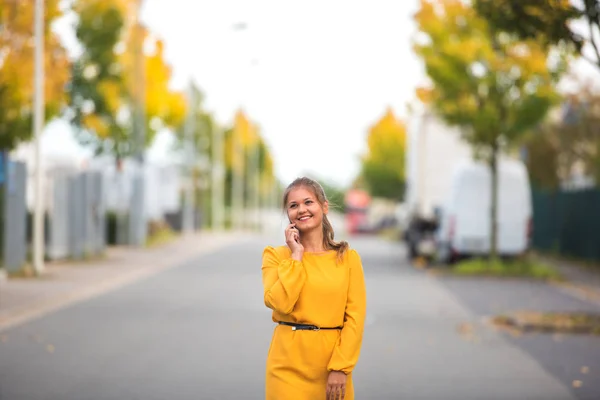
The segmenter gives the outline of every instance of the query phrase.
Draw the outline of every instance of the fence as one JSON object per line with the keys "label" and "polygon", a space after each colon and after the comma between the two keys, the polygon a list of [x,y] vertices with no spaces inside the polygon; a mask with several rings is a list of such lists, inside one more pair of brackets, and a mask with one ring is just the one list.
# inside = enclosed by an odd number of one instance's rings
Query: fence
{"label": "fence", "polygon": [[534,218],[533,247],[540,250],[552,252],[561,255],[592,261],[600,261],[600,189],[587,189],[576,191],[547,191],[533,190],[533,210]]}
{"label": "fence", "polygon": [[[91,169],[82,171],[79,167],[68,163],[58,163],[45,169],[43,192],[45,207],[44,223],[46,246],[46,257],[52,260],[73,258],[78,259],[103,253],[110,239],[112,244],[141,246],[145,244],[149,220],[158,220],[181,213],[179,201],[179,172],[177,166],[147,166],[143,171],[130,166],[119,172],[113,168],[96,165]],[[4,153],[0,152],[0,268],[4,267],[7,272],[17,271],[25,265],[33,237],[33,185],[34,171],[24,162],[12,160]]]}
{"label": "fence", "polygon": [[[104,192],[104,182],[101,172],[54,171],[49,178],[46,187],[47,212],[45,218],[46,257],[50,259],[79,258],[101,254],[106,246],[106,226]],[[2,222],[0,226],[2,241],[2,265],[8,272],[19,271],[27,260],[27,254],[33,238],[33,216],[27,209],[27,168],[24,162],[7,161],[5,178],[2,190]]]}
{"label": "fence", "polygon": [[1,211],[3,223],[0,227],[2,230],[2,264],[6,271],[11,272],[20,269],[26,260],[27,252],[27,242],[26,238],[27,234],[27,215],[25,203],[26,191],[26,165],[21,162],[15,162],[2,159],[5,170],[3,187],[1,187],[3,200],[3,206]]}
{"label": "fence", "polygon": [[62,258],[70,258],[79,259],[89,256],[101,254],[106,246],[106,236],[104,182],[101,173],[91,171],[72,173],[61,171],[54,171],[51,181],[51,202],[48,207],[49,217],[49,232],[47,253],[49,258],[55,259]]}

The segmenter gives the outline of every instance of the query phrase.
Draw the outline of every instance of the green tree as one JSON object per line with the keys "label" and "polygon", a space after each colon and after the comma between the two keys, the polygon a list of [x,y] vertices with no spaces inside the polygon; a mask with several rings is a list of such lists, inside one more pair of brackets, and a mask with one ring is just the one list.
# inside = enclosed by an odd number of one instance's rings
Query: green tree
{"label": "green tree", "polygon": [[362,169],[361,173],[363,180],[372,196],[400,200],[404,194],[405,184],[405,165],[406,131],[405,125],[397,119],[389,108],[385,115],[374,125],[370,128],[367,139],[368,151],[362,160]]}
{"label": "green tree", "polygon": [[[30,140],[32,136],[33,98],[34,88],[34,1],[0,0],[0,150],[10,150],[16,147],[19,143]],[[45,26],[44,36],[45,46],[44,64],[45,78],[44,95],[46,120],[50,120],[60,112],[66,103],[64,88],[69,79],[69,61],[65,50],[57,37],[51,30],[52,23],[62,15],[58,0],[47,0],[45,4],[44,22]]]}
{"label": "green tree", "polygon": [[555,120],[544,123],[526,137],[524,144],[527,154],[527,162],[532,184],[545,189],[556,189],[560,187],[561,182],[567,181],[576,169],[581,174],[600,182],[600,95],[587,88],[576,95],[570,96],[565,103],[561,115]]}
{"label": "green tree", "polygon": [[[197,162],[194,171],[195,181],[211,182],[211,174],[216,162],[213,150],[216,129],[221,129],[223,152],[222,159],[225,171],[225,202],[227,206],[231,206],[231,188],[234,168],[241,168],[233,154],[233,142],[234,136],[241,141],[241,148],[245,150],[244,165],[244,170],[240,171],[244,176],[244,192],[245,202],[249,201],[254,191],[258,190],[259,200],[262,204],[270,198],[272,187],[276,182],[273,159],[257,125],[251,122],[249,118],[242,112],[237,113],[232,127],[220,127],[204,104],[204,94],[197,85],[192,84],[189,90],[189,106],[187,110],[191,115],[186,115],[186,122],[175,131],[177,138],[174,150],[179,153],[185,151],[187,140],[186,136],[187,128],[191,129],[191,149],[194,158]],[[205,190],[196,190],[196,204],[202,204],[205,212],[209,214],[212,204],[210,204],[212,187],[207,183]],[[257,155],[258,171],[249,169],[249,155]],[[259,175],[259,186],[255,188],[256,176],[257,171]]]}
{"label": "green tree", "polygon": [[341,187],[337,184],[329,180],[325,179],[317,179],[323,188],[326,195],[332,208],[337,211],[344,212],[344,202],[346,191],[343,187]]}
{"label": "green tree", "polygon": [[203,219],[207,225],[212,222],[208,218],[211,214],[210,194],[212,190],[211,184],[211,171],[214,165],[213,154],[213,135],[217,127],[213,117],[204,107],[204,93],[193,83],[188,89],[187,107],[183,122],[175,130],[176,139],[173,151],[181,156],[184,163],[184,174],[188,173],[187,157],[191,157],[193,161],[191,172],[194,185],[194,202],[195,208],[202,211]]}
{"label": "green tree", "polygon": [[421,34],[415,45],[415,51],[422,59],[431,82],[431,87],[419,90],[418,96],[449,124],[461,127],[466,140],[474,146],[476,153],[486,161],[491,171],[490,253],[493,259],[497,254],[497,203],[498,159],[501,152],[509,148],[524,134],[542,120],[553,103],[558,99],[553,87],[561,69],[549,70],[547,56],[543,48],[533,40],[519,41],[510,36],[492,34],[486,21],[477,15],[474,9],[460,0],[448,0],[437,2],[422,0],[420,9],[415,16]]}
{"label": "green tree", "polygon": [[[72,7],[78,16],[75,28],[76,36],[82,49],[80,56],[73,63],[73,76],[69,92],[72,115],[71,121],[79,130],[78,138],[82,144],[92,147],[97,154],[112,153],[120,160],[130,153],[129,128],[124,109],[124,101],[126,94],[123,69],[119,62],[119,56],[115,50],[119,43],[122,47],[121,38],[125,23],[124,10],[114,1],[88,0],[77,0]],[[118,113],[122,108],[124,112],[119,119]]]}
{"label": "green tree", "polygon": [[213,115],[207,111],[204,105],[205,95],[194,83],[189,89],[188,100],[189,104],[185,109],[186,113],[182,119],[183,123],[180,123],[175,130],[176,139],[174,151],[179,152],[185,151],[188,137],[186,137],[187,129],[191,129],[190,135],[192,152],[195,159],[206,157],[210,158],[212,153],[212,143],[213,133],[216,126]]}
{"label": "green tree", "polygon": [[[143,121],[146,133],[144,146],[150,145],[157,131],[166,126],[177,126],[181,121],[185,108],[185,102],[182,95],[168,89],[171,73],[170,68],[164,63],[162,42],[152,37],[143,24],[127,22],[135,20],[135,0],[76,0],[73,7],[78,17],[75,32],[82,49],[81,53],[73,65],[73,77],[69,92],[71,107],[71,121],[79,130],[78,138],[82,144],[92,147],[97,154],[107,153],[115,156],[117,161],[133,154],[136,150],[133,132],[138,101],[142,98],[144,106]],[[136,68],[136,53],[141,47],[153,49],[142,53],[141,68]]]}
{"label": "green tree", "polygon": [[558,163],[560,151],[555,140],[557,131],[555,125],[551,123],[546,123],[537,127],[529,134],[523,138],[523,148],[526,152],[526,162],[530,180],[532,186],[541,189],[557,189],[560,185],[560,180]]}
{"label": "green tree", "polygon": [[[523,39],[534,39],[546,46],[563,46],[572,47],[585,59],[600,70],[600,2],[596,0],[586,0],[575,2],[568,0],[474,0],[476,11],[487,20],[492,28],[498,31],[514,33]],[[581,22],[585,28],[583,31],[573,26],[575,21]],[[591,54],[584,53],[587,44]]]}

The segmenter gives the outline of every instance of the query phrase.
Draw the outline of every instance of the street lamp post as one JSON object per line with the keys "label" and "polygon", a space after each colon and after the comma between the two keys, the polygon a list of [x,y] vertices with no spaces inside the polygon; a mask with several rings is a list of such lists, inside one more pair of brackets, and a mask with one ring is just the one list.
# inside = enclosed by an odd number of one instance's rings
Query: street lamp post
{"label": "street lamp post", "polygon": [[37,274],[41,274],[44,270],[44,254],[45,250],[44,225],[44,209],[43,182],[43,170],[41,156],[41,136],[45,119],[44,110],[44,82],[45,78],[44,71],[44,0],[36,0],[35,5],[34,31],[35,33],[34,102],[34,129],[33,136],[35,139],[35,194],[34,217],[33,242],[33,261],[34,269]]}
{"label": "street lamp post", "polygon": [[184,128],[184,153],[185,175],[187,179],[186,186],[183,221],[183,230],[185,234],[191,234],[194,230],[194,191],[195,187],[194,172],[194,156],[195,150],[194,141],[195,119],[195,98],[193,86],[190,80],[187,97],[188,107],[188,112]]}
{"label": "street lamp post", "polygon": [[213,229],[219,231],[223,230],[224,226],[224,180],[223,145],[223,131],[215,122],[212,133],[213,137],[212,153],[213,159],[211,175],[212,179],[211,192],[212,225]]}
{"label": "street lamp post", "polygon": [[133,26],[134,43],[133,54],[134,64],[133,71],[134,93],[133,106],[134,110],[133,123],[133,131],[134,157],[137,165],[135,169],[133,183],[133,193],[131,201],[130,214],[130,243],[137,246],[141,246],[145,243],[147,234],[145,194],[146,189],[145,184],[145,138],[146,134],[145,91],[145,67],[143,47],[144,37],[144,30],[139,18],[142,0],[137,0],[135,3]]}
{"label": "street lamp post", "polygon": [[[234,126],[232,140],[232,152],[233,156],[232,169],[232,209],[231,216],[233,229],[240,229],[246,227],[249,220],[246,209],[244,188],[252,185],[247,185],[247,175],[244,171],[247,165],[251,165],[251,160],[246,161],[248,147],[243,142],[242,134],[236,129],[239,116],[242,114],[239,110],[237,114],[234,118]],[[232,26],[233,31],[238,32],[244,32],[249,28],[245,22],[238,22]]]}
{"label": "street lamp post", "polygon": [[235,229],[240,229],[243,227],[244,211],[244,161],[244,147],[237,123],[238,115],[236,115],[234,122],[234,126],[232,134],[232,147],[233,145],[232,158],[232,210],[231,214],[232,226]]}
{"label": "street lamp post", "polygon": [[260,168],[259,161],[260,151],[260,147],[257,142],[253,147],[251,153],[250,151],[250,156],[252,160],[251,168],[248,169],[251,175],[252,189],[251,195],[252,203],[252,213],[254,225],[252,228],[255,229],[259,229],[261,223],[260,216]]}

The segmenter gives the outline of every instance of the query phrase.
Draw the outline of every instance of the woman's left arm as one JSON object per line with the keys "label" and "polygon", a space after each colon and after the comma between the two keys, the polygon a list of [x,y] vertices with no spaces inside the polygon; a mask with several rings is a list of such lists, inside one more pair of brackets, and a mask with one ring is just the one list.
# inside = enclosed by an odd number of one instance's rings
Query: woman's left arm
{"label": "woman's left arm", "polygon": [[347,374],[353,370],[358,360],[362,343],[363,333],[366,314],[366,288],[362,264],[359,254],[354,250],[350,250],[349,259],[349,283],[347,301],[343,328],[340,337],[328,365],[328,371],[341,371]]}

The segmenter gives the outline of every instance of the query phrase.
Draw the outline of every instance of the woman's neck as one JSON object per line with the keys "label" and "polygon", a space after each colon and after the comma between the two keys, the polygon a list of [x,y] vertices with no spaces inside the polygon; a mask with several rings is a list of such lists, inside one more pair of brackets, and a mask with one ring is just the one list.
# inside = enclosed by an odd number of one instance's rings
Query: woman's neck
{"label": "woman's neck", "polygon": [[300,235],[301,239],[300,240],[305,252],[310,252],[314,253],[326,251],[323,244],[323,234],[322,229],[316,229],[306,232],[302,232]]}

